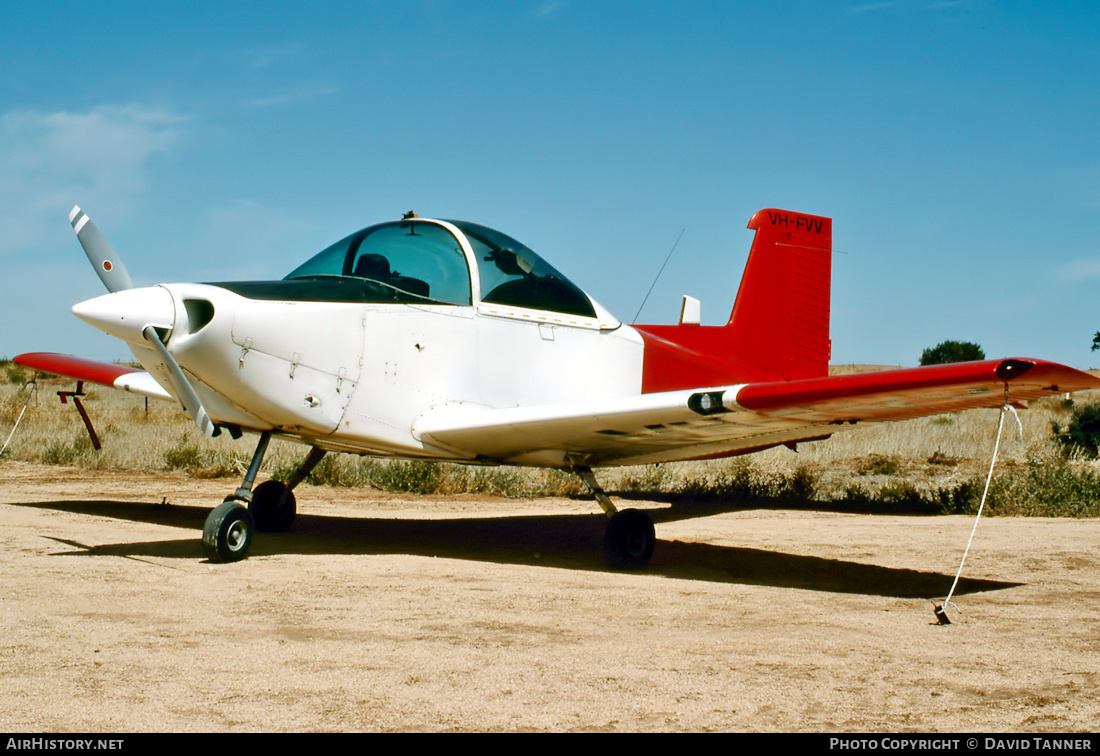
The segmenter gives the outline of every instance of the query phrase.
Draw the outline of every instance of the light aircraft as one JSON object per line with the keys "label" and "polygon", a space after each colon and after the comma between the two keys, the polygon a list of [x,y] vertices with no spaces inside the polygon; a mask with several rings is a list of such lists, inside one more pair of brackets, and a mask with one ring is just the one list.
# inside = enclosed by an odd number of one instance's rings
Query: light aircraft
{"label": "light aircraft", "polygon": [[[637,509],[618,511],[597,481],[592,468],[726,457],[812,440],[867,423],[900,420],[1100,387],[1100,379],[1054,362],[1014,358],[829,377],[828,373],[832,221],[828,218],[775,209],[760,210],[748,223],[756,233],[728,324],[701,326],[698,301],[685,296],[677,325],[626,325],[526,246],[503,233],[474,223],[406,216],[357,231],[310,258],[279,281],[168,284],[135,289],[118,255],[83,211],[75,207],[68,219],[109,293],[73,306],[76,317],[126,342],[143,370],[50,353],[21,354],[15,363],[182,404],[204,435],[256,433],[259,441],[241,486],[210,512],[202,540],[210,561],[235,561],[247,556],[254,530],[286,531],[296,515],[294,489],[328,452],[477,464],[542,466],[579,474],[608,517],[604,554],[614,568],[637,569],[648,564],[656,540],[651,518]],[[267,481],[252,489],[271,436],[290,438],[310,448],[289,482]]]}

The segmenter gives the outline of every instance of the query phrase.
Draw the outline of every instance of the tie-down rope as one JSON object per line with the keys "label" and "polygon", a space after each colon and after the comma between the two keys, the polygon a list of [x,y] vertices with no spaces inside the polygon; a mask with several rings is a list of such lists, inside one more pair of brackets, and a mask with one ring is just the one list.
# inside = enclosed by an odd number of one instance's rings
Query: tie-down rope
{"label": "tie-down rope", "polygon": [[35,380],[31,380],[22,387],[25,388],[29,385],[32,387],[28,394],[27,400],[17,419],[13,428],[3,446],[0,450],[0,457],[6,450],[28,407],[37,387]]}
{"label": "tie-down rope", "polygon": [[983,512],[991,482],[994,469],[998,456],[1004,418],[1006,410],[1011,410],[1015,418],[1022,437],[1022,424],[1016,411],[1009,402],[1009,388],[1006,382],[1004,397],[999,418],[995,444],[988,474],[979,507],[969,539],[952,586],[947,596],[939,606],[934,603],[934,612],[940,625],[951,624],[946,612],[946,607],[950,605],[961,612],[951,599],[957,586],[977,528],[978,523]]}

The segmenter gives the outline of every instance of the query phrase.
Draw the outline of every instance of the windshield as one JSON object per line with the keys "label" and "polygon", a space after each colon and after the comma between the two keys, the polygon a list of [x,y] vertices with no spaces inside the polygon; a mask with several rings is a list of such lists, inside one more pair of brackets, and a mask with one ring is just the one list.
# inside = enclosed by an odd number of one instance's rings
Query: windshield
{"label": "windshield", "polygon": [[336,281],[356,293],[355,301],[471,305],[470,275],[461,244],[446,228],[435,223],[422,221],[402,221],[376,225],[355,233],[330,246],[290,273],[284,280],[313,281],[323,284]]}
{"label": "windshield", "polygon": [[[253,285],[242,295],[263,298],[288,298],[321,301],[470,305],[472,301],[470,270],[460,242],[450,230],[436,221],[405,220],[371,226],[338,241],[291,272],[283,281]],[[526,246],[499,231],[464,221],[445,221],[458,228],[470,244],[477,264],[482,303],[547,311],[595,319],[597,315],[588,296]]]}
{"label": "windshield", "polygon": [[473,250],[478,266],[482,302],[542,310],[593,318],[597,317],[592,303],[583,292],[531,250],[516,240],[498,231],[476,224],[463,221],[448,221],[464,233]]}

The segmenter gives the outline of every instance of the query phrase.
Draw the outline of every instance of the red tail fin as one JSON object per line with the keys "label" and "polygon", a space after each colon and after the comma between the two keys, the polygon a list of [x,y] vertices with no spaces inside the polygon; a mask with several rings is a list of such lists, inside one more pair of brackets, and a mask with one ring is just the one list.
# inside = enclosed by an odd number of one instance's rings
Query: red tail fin
{"label": "red tail fin", "polygon": [[756,381],[774,381],[827,376],[830,352],[829,325],[831,271],[831,219],[773,209],[757,211],[748,224],[756,233],[729,322],[724,326],[712,327],[686,324],[675,326],[636,326],[645,339],[642,391],[648,392]]}
{"label": "red tail fin", "polygon": [[755,213],[748,225],[756,234],[728,326],[732,331],[732,357],[738,365],[755,372],[761,371],[783,380],[827,376],[830,353],[829,327],[831,272],[831,219],[768,209]]}

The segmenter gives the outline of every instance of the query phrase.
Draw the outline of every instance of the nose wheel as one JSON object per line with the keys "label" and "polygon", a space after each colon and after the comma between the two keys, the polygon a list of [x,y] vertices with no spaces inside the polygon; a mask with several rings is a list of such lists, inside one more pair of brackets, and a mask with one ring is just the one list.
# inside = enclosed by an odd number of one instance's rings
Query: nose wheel
{"label": "nose wheel", "polygon": [[296,515],[296,501],[293,489],[304,480],[326,454],[323,450],[313,447],[304,462],[287,483],[269,480],[252,490],[252,486],[267,449],[271,432],[263,432],[241,486],[222,503],[212,511],[205,522],[202,541],[204,553],[210,562],[232,562],[244,559],[248,554],[254,532],[285,532],[291,527]]}
{"label": "nose wheel", "polygon": [[204,552],[211,562],[229,562],[238,561],[246,557],[251,544],[254,527],[253,517],[245,507],[233,500],[227,500],[213,510],[206,520],[202,540]]}

